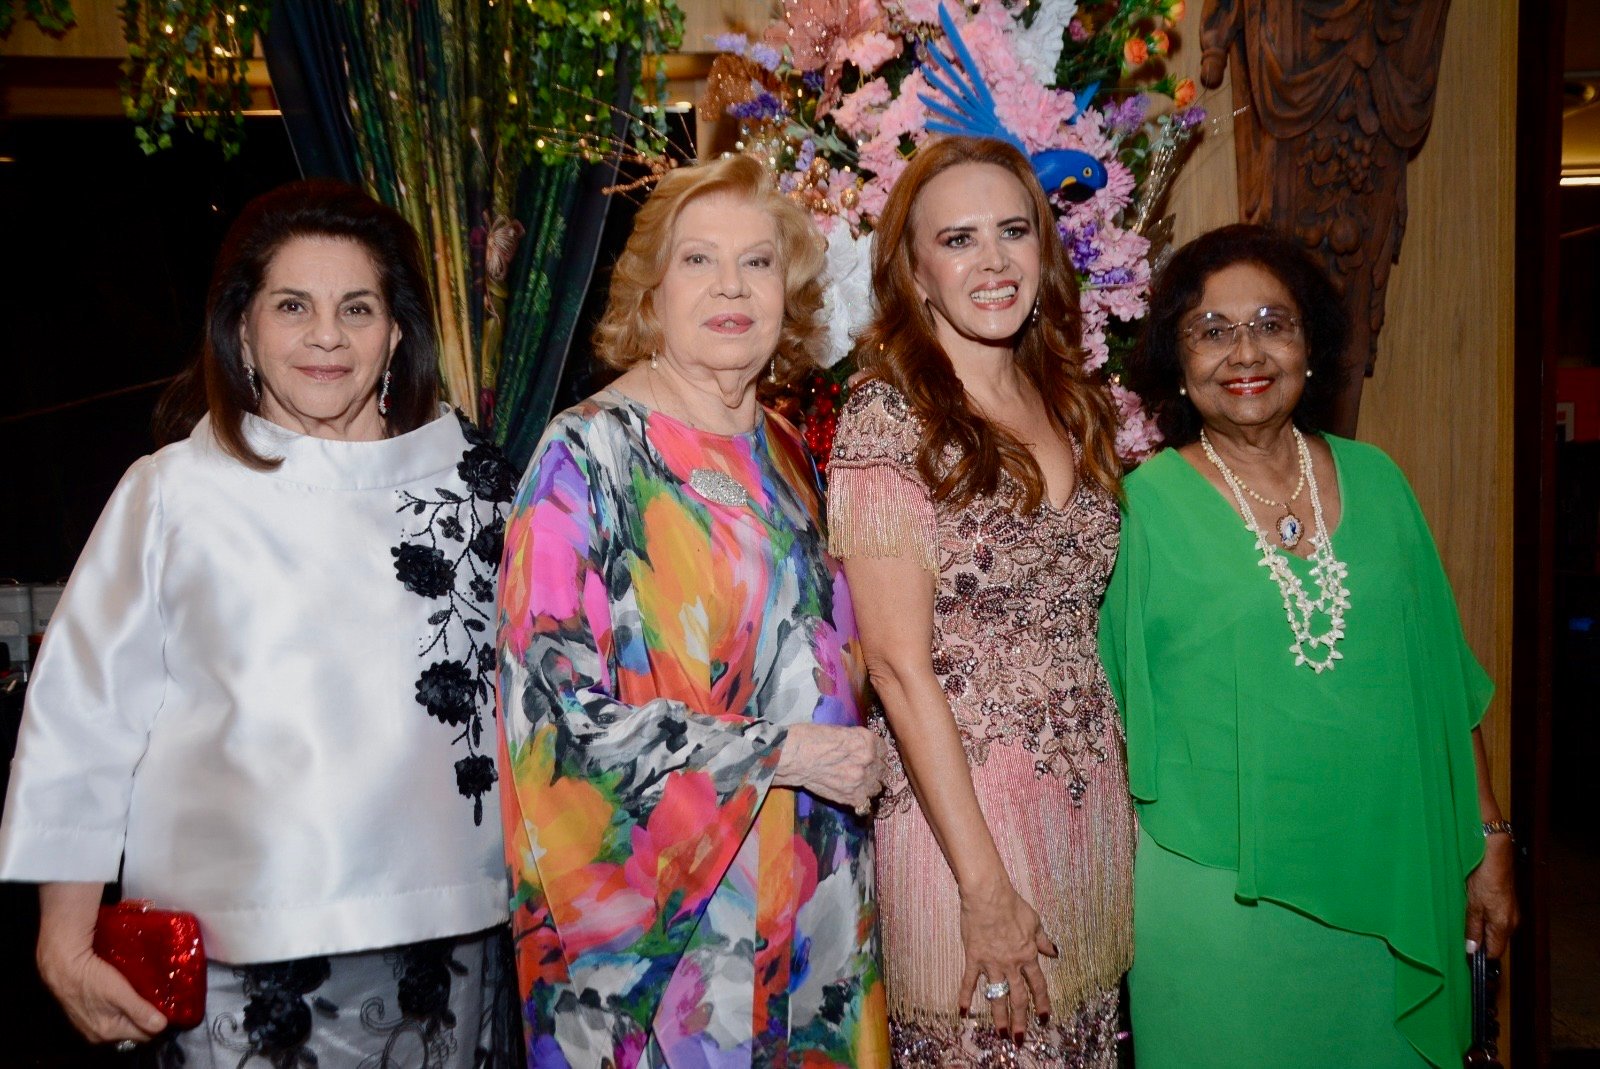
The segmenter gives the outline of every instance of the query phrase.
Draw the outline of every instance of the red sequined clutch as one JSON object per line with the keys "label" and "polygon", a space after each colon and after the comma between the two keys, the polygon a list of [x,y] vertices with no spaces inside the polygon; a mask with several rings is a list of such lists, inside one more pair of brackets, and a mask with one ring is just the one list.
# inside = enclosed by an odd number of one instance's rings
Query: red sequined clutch
{"label": "red sequined clutch", "polygon": [[94,952],[119,970],[139,995],[158,1008],[168,1019],[170,1027],[183,1030],[199,1025],[204,1015],[206,988],[206,964],[198,918],[192,913],[155,909],[147,901],[131,900],[100,908],[93,943]]}

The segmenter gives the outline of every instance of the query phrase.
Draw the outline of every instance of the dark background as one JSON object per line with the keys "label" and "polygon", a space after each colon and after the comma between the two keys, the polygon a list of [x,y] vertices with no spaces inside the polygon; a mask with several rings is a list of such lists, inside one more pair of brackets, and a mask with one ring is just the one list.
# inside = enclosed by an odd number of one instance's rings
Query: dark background
{"label": "dark background", "polygon": [[[152,450],[151,415],[162,386],[146,384],[175,375],[197,352],[207,281],[224,229],[250,197],[299,176],[281,119],[250,119],[242,155],[224,164],[219,150],[197,138],[180,136],[172,150],[146,158],[136,146],[129,123],[119,119],[28,120],[0,124],[0,202],[0,467],[6,481],[0,516],[0,581],[47,582],[66,578],[111,491],[129,464]],[[38,901],[32,884],[0,883],[0,1015],[8,1024],[0,1041],[0,1066],[136,1066],[142,1059],[96,1050],[81,1041],[36,978],[33,963]],[[0,689],[0,787],[4,785],[21,706],[21,689]]]}

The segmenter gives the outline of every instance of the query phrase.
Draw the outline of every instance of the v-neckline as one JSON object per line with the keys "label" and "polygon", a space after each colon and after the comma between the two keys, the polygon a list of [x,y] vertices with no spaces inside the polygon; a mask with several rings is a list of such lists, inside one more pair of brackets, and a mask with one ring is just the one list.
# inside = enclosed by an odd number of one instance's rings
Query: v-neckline
{"label": "v-neckline", "polygon": [[[1174,458],[1203,488],[1208,498],[1212,500],[1232,518],[1240,531],[1250,538],[1250,545],[1254,548],[1254,534],[1233,504],[1180,449],[1171,448]],[[1322,435],[1323,440],[1328,444],[1340,500],[1340,513],[1338,521],[1327,537],[1331,541],[1344,530],[1349,511],[1343,468],[1334,436]],[[1302,557],[1271,543],[1269,538],[1269,547],[1292,562],[1299,562],[1309,567],[1313,561],[1310,556]]]}

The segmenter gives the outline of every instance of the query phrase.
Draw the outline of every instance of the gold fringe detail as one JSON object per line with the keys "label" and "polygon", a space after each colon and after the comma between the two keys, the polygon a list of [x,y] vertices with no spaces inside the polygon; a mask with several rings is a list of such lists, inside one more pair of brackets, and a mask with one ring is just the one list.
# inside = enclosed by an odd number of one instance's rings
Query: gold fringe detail
{"label": "gold fringe detail", "polygon": [[[1081,806],[1072,806],[1065,786],[1035,776],[1032,756],[1016,747],[994,746],[987,761],[971,770],[985,818],[1015,888],[1036,910],[1060,953],[1057,959],[1040,958],[1056,1019],[1065,1020],[1102,992],[1115,989],[1132,961],[1132,870],[1136,827],[1126,789],[1121,752],[1096,767]],[[965,966],[956,882],[919,808],[887,816],[876,823],[880,917],[890,1015],[893,1019],[946,1027],[959,1026],[955,996]],[[981,997],[968,1010],[983,1011]]]}
{"label": "gold fringe detail", "polygon": [[890,465],[880,462],[858,467],[841,464],[836,460],[829,470],[829,551],[841,561],[856,557],[900,557],[912,560],[925,570],[937,575],[937,527],[934,506],[925,488]]}

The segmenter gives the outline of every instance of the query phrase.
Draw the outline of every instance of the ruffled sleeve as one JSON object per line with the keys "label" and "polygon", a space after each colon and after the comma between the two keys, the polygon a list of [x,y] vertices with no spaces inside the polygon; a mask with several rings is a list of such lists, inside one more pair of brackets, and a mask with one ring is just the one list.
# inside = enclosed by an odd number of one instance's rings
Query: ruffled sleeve
{"label": "ruffled sleeve", "polygon": [[153,722],[161,708],[167,681],[163,656],[163,624],[158,596],[163,549],[162,512],[155,457],[136,461],[114,491],[78,561],[52,621],[27,696],[0,838],[0,878],[11,880],[109,882],[116,880],[124,844],[135,770],[146,750]]}
{"label": "ruffled sleeve", "polygon": [[839,420],[828,475],[829,550],[842,561],[854,557],[900,557],[910,559],[929,572],[938,573],[936,516],[931,493],[917,471],[915,459],[920,427],[901,393],[885,382],[872,381],[858,388],[849,398]]}
{"label": "ruffled sleeve", "polygon": [[[632,580],[614,545],[650,523],[649,489],[630,486],[628,469],[586,442],[586,419],[566,418],[553,425],[526,475],[508,523],[502,577],[499,642],[502,803],[522,992],[570,989],[614,1015],[610,1028],[619,1045],[643,1035],[708,903],[756,820],[777,765],[786,728],[754,717],[710,714],[664,696],[633,705],[619,697],[618,679],[648,655],[638,629],[613,612]],[[702,607],[686,593],[685,613]]]}

